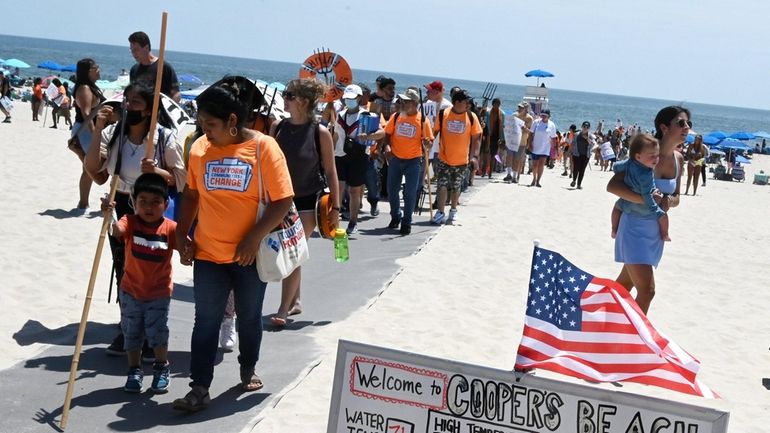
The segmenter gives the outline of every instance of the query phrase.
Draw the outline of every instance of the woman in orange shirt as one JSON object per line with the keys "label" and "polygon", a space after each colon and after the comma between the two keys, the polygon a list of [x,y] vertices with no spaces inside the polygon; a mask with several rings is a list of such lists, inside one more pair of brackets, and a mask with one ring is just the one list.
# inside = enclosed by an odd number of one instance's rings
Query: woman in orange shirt
{"label": "woman in orange shirt", "polygon": [[33,92],[31,104],[32,114],[32,121],[39,121],[39,114],[41,105],[43,100],[42,80],[39,76],[33,80]]}
{"label": "woman in orange shirt", "polygon": [[[259,245],[264,237],[279,224],[290,208],[294,194],[285,158],[276,141],[271,137],[246,127],[255,97],[262,99],[255,87],[243,77],[229,77],[204,91],[196,100],[198,104],[198,123],[205,135],[197,139],[190,150],[187,181],[184,191],[178,227],[177,239],[183,264],[194,264],[195,317],[191,345],[191,389],[185,397],[174,401],[175,410],[196,411],[205,408],[210,401],[208,390],[212,381],[220,328],[229,292],[233,290],[239,343],[240,383],[244,391],[254,391],[263,388],[262,379],[254,372],[261,345],[262,329],[262,311],[266,283],[260,280],[255,264]],[[264,214],[258,219],[260,203],[260,182],[266,194]],[[197,224],[193,240],[186,236],[197,215]]]}

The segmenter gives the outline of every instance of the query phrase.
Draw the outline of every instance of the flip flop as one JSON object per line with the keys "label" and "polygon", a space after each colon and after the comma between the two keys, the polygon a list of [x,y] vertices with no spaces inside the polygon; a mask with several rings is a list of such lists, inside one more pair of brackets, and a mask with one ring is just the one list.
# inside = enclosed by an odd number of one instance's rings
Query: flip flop
{"label": "flip flop", "polygon": [[264,385],[261,379],[255,372],[254,368],[249,368],[241,367],[240,371],[242,390],[246,392],[251,392],[256,391],[262,389]]}

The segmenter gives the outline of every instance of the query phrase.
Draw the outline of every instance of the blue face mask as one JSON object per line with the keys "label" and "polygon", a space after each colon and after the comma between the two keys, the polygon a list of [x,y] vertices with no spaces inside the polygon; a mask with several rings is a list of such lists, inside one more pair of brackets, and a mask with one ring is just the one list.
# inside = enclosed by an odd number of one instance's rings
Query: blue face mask
{"label": "blue face mask", "polygon": [[359,104],[358,103],[357,99],[344,99],[345,106],[349,109],[353,109],[357,108]]}

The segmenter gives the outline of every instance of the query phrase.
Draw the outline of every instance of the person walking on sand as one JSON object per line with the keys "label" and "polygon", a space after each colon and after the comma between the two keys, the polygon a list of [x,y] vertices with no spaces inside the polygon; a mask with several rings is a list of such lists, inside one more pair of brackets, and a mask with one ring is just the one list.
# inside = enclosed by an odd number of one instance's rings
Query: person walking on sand
{"label": "person walking on sand", "polygon": [[0,111],[6,116],[2,122],[3,123],[11,123],[11,114],[8,108],[6,108],[5,103],[10,103],[11,91],[11,87],[9,78],[5,76],[4,72],[0,69],[0,97],[3,101],[0,104]]}
{"label": "person walking on sand", "polygon": [[[330,215],[331,224],[336,227],[338,223],[340,202],[339,185],[335,166],[332,136],[325,127],[319,125],[314,119],[314,111],[319,99],[324,95],[324,87],[319,81],[311,79],[296,79],[289,82],[282,94],[285,110],[290,114],[290,118],[274,123],[269,134],[276,139],[285,156],[295,195],[293,200],[301,220],[305,235],[308,240],[316,225],[316,202],[325,185],[329,186],[332,209]],[[291,274],[282,281],[282,289],[281,302],[277,313],[271,317],[272,324],[279,327],[286,325],[288,316],[302,313],[302,305],[300,299],[301,267],[297,267]]]}
{"label": "person walking on sand", "polygon": [[[168,314],[173,288],[171,259],[173,251],[176,247],[176,223],[163,215],[169,204],[168,184],[161,175],[154,173],[144,173],[137,178],[132,191],[135,213],[125,215],[111,225],[111,236],[121,240],[125,246],[126,267],[120,286],[119,296],[121,307],[121,327],[124,337],[129,369],[124,387],[124,392],[139,393],[143,390],[143,372],[140,359],[145,338],[154,353],[152,393],[167,393],[170,382],[170,365],[168,359],[168,343],[169,339]],[[111,217],[115,208],[115,202],[108,203],[103,199],[102,209],[107,217]]]}
{"label": "person walking on sand", "polygon": [[485,122],[488,132],[488,148],[486,154],[481,155],[481,173],[482,177],[486,174],[491,179],[492,173],[496,171],[496,159],[499,158],[499,149],[501,145],[504,146],[504,124],[505,122],[504,115],[500,107],[501,103],[500,98],[493,98],[491,108],[487,111]]}
{"label": "person walking on sand", "polygon": [[507,116],[504,122],[504,130],[503,141],[506,149],[505,162],[507,173],[503,180],[512,183],[516,175],[515,167],[517,154],[525,125],[524,121],[515,114],[512,114]]}
{"label": "person walking on sand", "polygon": [[[421,177],[423,173],[424,153],[430,146],[433,140],[430,121],[422,117],[418,110],[420,99],[416,88],[408,88],[404,93],[397,96],[401,101],[402,111],[394,113],[385,126],[386,137],[383,152],[389,164],[388,177],[388,195],[391,211],[391,220],[388,226],[389,230],[399,228],[401,236],[411,234],[412,216],[416,204],[418,187],[421,183]],[[403,212],[400,208],[400,200],[399,195],[403,179],[405,179]]]}
{"label": "person walking on sand", "polygon": [[[132,66],[129,73],[130,82],[132,83],[140,80],[155,83],[158,71],[157,61],[159,60],[151,51],[151,43],[148,35],[144,31],[133,32],[128,38],[130,51],[137,63]],[[179,89],[179,82],[175,70],[171,64],[164,60],[160,91],[178,103],[181,99],[181,95]]]}
{"label": "person walking on sand", "polygon": [[515,158],[515,167],[513,179],[512,178],[513,183],[519,183],[520,176],[524,171],[527,158],[527,145],[529,141],[530,132],[534,119],[529,112],[529,104],[525,102],[518,103],[516,116],[524,122],[525,127],[522,131],[521,141],[518,147]]}
{"label": "person walking on sand", "polygon": [[40,77],[36,77],[33,81],[33,87],[31,104],[32,114],[32,121],[39,121],[40,108],[41,108],[43,101],[42,79]]}
{"label": "person walking on sand", "polygon": [[[91,116],[91,112],[97,108],[105,99],[100,89],[95,83],[100,77],[100,68],[93,59],[86,58],[78,61],[76,65],[76,83],[73,91],[75,112],[75,122],[72,132],[72,136],[77,138],[77,143],[71,142],[71,149],[82,162],[91,144],[94,125],[95,116]],[[92,183],[91,179],[83,166],[79,182],[79,201],[76,208],[86,210],[89,205],[89,197]]]}
{"label": "person walking on sand", "polygon": [[[260,278],[255,263],[260,242],[286,215],[292,203],[294,193],[287,164],[278,144],[272,137],[247,128],[254,95],[250,87],[241,85],[242,77],[231,77],[208,88],[196,98],[198,106],[198,122],[205,134],[193,143],[190,153],[188,171],[177,231],[177,239],[182,264],[194,266],[194,284],[195,316],[191,340],[190,363],[191,390],[182,398],[174,400],[173,409],[192,412],[206,408],[210,402],[209,388],[213,380],[219,332],[229,292],[233,291],[237,317],[240,389],[247,392],[263,389],[263,382],[256,372],[256,364],[259,359],[263,331],[262,310],[266,285]],[[197,224],[193,241],[187,235],[197,215]],[[267,202],[263,204],[262,187],[267,195]],[[260,206],[266,206],[261,214]]]}
{"label": "person walking on sand", "polygon": [[[437,113],[451,107],[453,103],[444,97],[444,84],[440,80],[436,80],[424,85],[427,94],[426,97],[427,101],[423,105],[425,115],[427,120],[431,121],[431,125],[435,125]],[[437,156],[439,149],[439,139],[435,138],[429,153],[429,157],[430,165],[433,170],[433,175],[432,180],[435,180]]]}
{"label": "person walking on sand", "polygon": [[686,151],[684,156],[687,163],[687,176],[686,189],[684,195],[688,195],[691,183],[693,186],[693,195],[697,195],[698,184],[702,169],[705,165],[706,151],[706,147],[703,143],[703,135],[697,134],[692,144],[690,144]]}
{"label": "person walking on sand", "polygon": [[[437,122],[434,126],[434,135],[440,136],[440,145],[438,161],[437,186],[437,211],[432,219],[432,224],[451,224],[457,221],[457,210],[463,179],[468,169],[473,170],[478,163],[482,128],[478,118],[475,113],[469,111],[469,105],[470,95],[464,90],[458,90],[452,96],[453,106],[439,113]],[[450,198],[451,206],[448,216],[444,212],[448,195]]]}
{"label": "person walking on sand", "polygon": [[334,130],[335,148],[335,161],[339,185],[339,191],[344,191],[345,187],[349,186],[349,194],[350,198],[349,207],[350,216],[348,225],[346,230],[349,235],[356,234],[358,230],[358,217],[363,188],[366,181],[370,150],[366,143],[370,140],[380,140],[386,135],[381,127],[376,131],[370,134],[358,134],[358,125],[362,116],[370,114],[359,106],[362,92],[358,85],[348,85],[343,94],[343,99],[346,108],[339,113]]}
{"label": "person walking on sand", "polygon": [[541,187],[541,180],[546,161],[550,156],[551,147],[558,143],[556,125],[550,119],[550,109],[541,110],[540,118],[535,120],[530,129],[530,133],[528,145],[530,149],[533,163],[532,171],[533,177],[530,186]]}
{"label": "person walking on sand", "polygon": [[[648,312],[656,287],[653,268],[658,265],[663,253],[664,241],[661,237],[657,217],[640,217],[630,213],[623,213],[620,220],[615,241],[615,261],[624,264],[616,281],[629,291],[636,288],[636,302],[644,313]],[[654,195],[655,200],[664,212],[679,205],[680,201],[679,195],[681,182],[680,169],[683,163],[683,156],[675,149],[679,144],[684,142],[692,125],[689,109],[678,106],[668,106],[659,111],[654,119],[655,137],[660,141],[660,154],[659,161],[654,170],[654,182],[660,193]],[[624,181],[625,173],[615,173],[607,185],[607,191],[632,203],[643,203],[642,196],[632,191]]]}
{"label": "person walking on sand", "polygon": [[590,128],[590,122],[584,121],[581,126],[581,131],[575,135],[570,146],[572,157],[572,181],[570,186],[578,189],[582,189],[582,184],[586,169],[589,163],[590,153],[595,144]]}

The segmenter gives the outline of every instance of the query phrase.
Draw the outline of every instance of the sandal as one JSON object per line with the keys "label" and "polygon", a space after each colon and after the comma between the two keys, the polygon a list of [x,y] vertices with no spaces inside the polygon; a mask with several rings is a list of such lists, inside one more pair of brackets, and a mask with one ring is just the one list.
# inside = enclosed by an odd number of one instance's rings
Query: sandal
{"label": "sandal", "polygon": [[256,391],[262,389],[264,385],[261,379],[255,372],[254,368],[245,367],[241,367],[240,372],[241,383],[242,385],[242,390],[248,392]]}
{"label": "sandal", "polygon": [[177,399],[173,401],[173,409],[189,412],[196,412],[206,408],[210,402],[210,396],[207,388],[200,386],[193,386],[190,392],[183,398]]}

